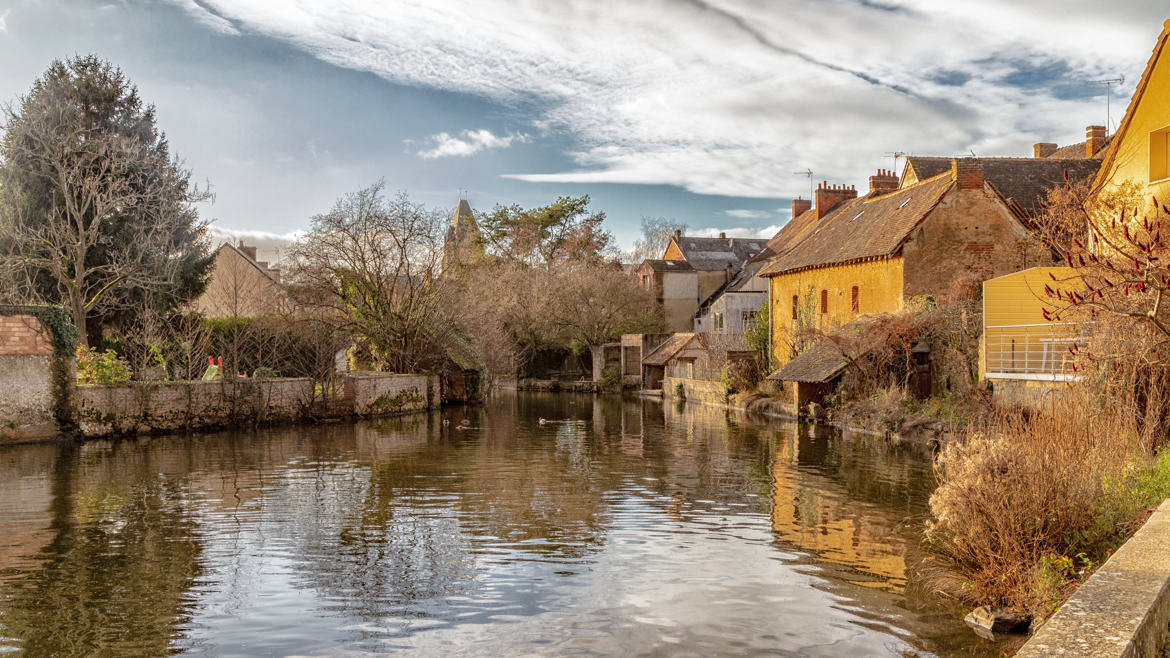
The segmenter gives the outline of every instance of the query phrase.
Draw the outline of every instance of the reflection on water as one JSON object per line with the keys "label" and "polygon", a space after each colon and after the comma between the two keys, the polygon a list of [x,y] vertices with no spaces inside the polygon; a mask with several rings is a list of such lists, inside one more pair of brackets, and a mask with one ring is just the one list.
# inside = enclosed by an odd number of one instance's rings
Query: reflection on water
{"label": "reflection on water", "polygon": [[36,655],[323,655],[407,652],[422,655],[997,655],[997,647],[982,642],[915,586],[918,531],[933,480],[925,457],[787,424],[738,418],[716,408],[561,394],[498,395],[488,405],[383,421],[111,442],[13,447],[0,452],[0,647]]}

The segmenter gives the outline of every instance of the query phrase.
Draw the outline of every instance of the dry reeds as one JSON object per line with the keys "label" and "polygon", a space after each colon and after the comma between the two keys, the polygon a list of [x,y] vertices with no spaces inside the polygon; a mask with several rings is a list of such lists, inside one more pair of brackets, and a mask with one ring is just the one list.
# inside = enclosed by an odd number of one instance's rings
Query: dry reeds
{"label": "dry reeds", "polygon": [[952,593],[972,604],[989,603],[1044,617],[1062,597],[1064,589],[1105,558],[1129,535],[1151,501],[1167,492],[1149,490],[1147,473],[1151,467],[1151,455],[1132,416],[1115,413],[1088,385],[1069,385],[1037,412],[1001,411],[984,426],[945,447],[936,460],[939,485],[930,502],[935,519],[928,524],[927,540],[946,565],[963,576],[968,586]]}

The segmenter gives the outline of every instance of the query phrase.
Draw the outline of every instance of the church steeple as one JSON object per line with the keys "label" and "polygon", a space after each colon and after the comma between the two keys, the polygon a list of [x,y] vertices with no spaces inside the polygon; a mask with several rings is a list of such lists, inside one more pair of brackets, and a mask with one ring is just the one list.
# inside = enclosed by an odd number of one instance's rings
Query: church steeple
{"label": "church steeple", "polygon": [[444,242],[443,272],[447,272],[462,264],[466,264],[482,253],[482,246],[478,243],[479,231],[475,221],[473,212],[468,202],[464,199],[460,199],[458,207],[452,217]]}

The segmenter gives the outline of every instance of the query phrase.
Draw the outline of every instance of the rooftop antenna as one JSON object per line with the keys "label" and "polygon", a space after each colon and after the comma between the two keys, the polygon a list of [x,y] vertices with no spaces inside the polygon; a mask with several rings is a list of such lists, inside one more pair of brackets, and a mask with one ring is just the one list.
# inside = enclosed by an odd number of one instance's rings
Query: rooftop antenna
{"label": "rooftop antenna", "polygon": [[810,168],[806,168],[806,170],[797,172],[793,172],[793,175],[798,175],[807,177],[809,181],[810,199],[815,199],[813,178],[814,172]]}
{"label": "rooftop antenna", "polygon": [[1106,129],[1108,135],[1112,128],[1111,117],[1111,90],[1113,85],[1119,85],[1124,84],[1125,79],[1123,75],[1116,78],[1091,81],[1094,84],[1101,84],[1106,86],[1107,96],[1107,112]]}
{"label": "rooftop antenna", "polygon": [[894,161],[893,171],[898,174],[898,162],[899,158],[905,157],[908,153],[900,151],[896,151],[894,152],[887,152],[885,155],[892,157]]}

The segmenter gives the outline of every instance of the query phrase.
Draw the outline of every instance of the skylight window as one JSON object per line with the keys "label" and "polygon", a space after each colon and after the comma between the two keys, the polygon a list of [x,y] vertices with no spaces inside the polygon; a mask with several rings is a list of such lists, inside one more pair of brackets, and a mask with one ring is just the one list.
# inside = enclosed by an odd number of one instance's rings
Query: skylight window
{"label": "skylight window", "polygon": [[899,207],[898,209],[900,209],[906,206],[912,199],[912,197],[908,197]]}

